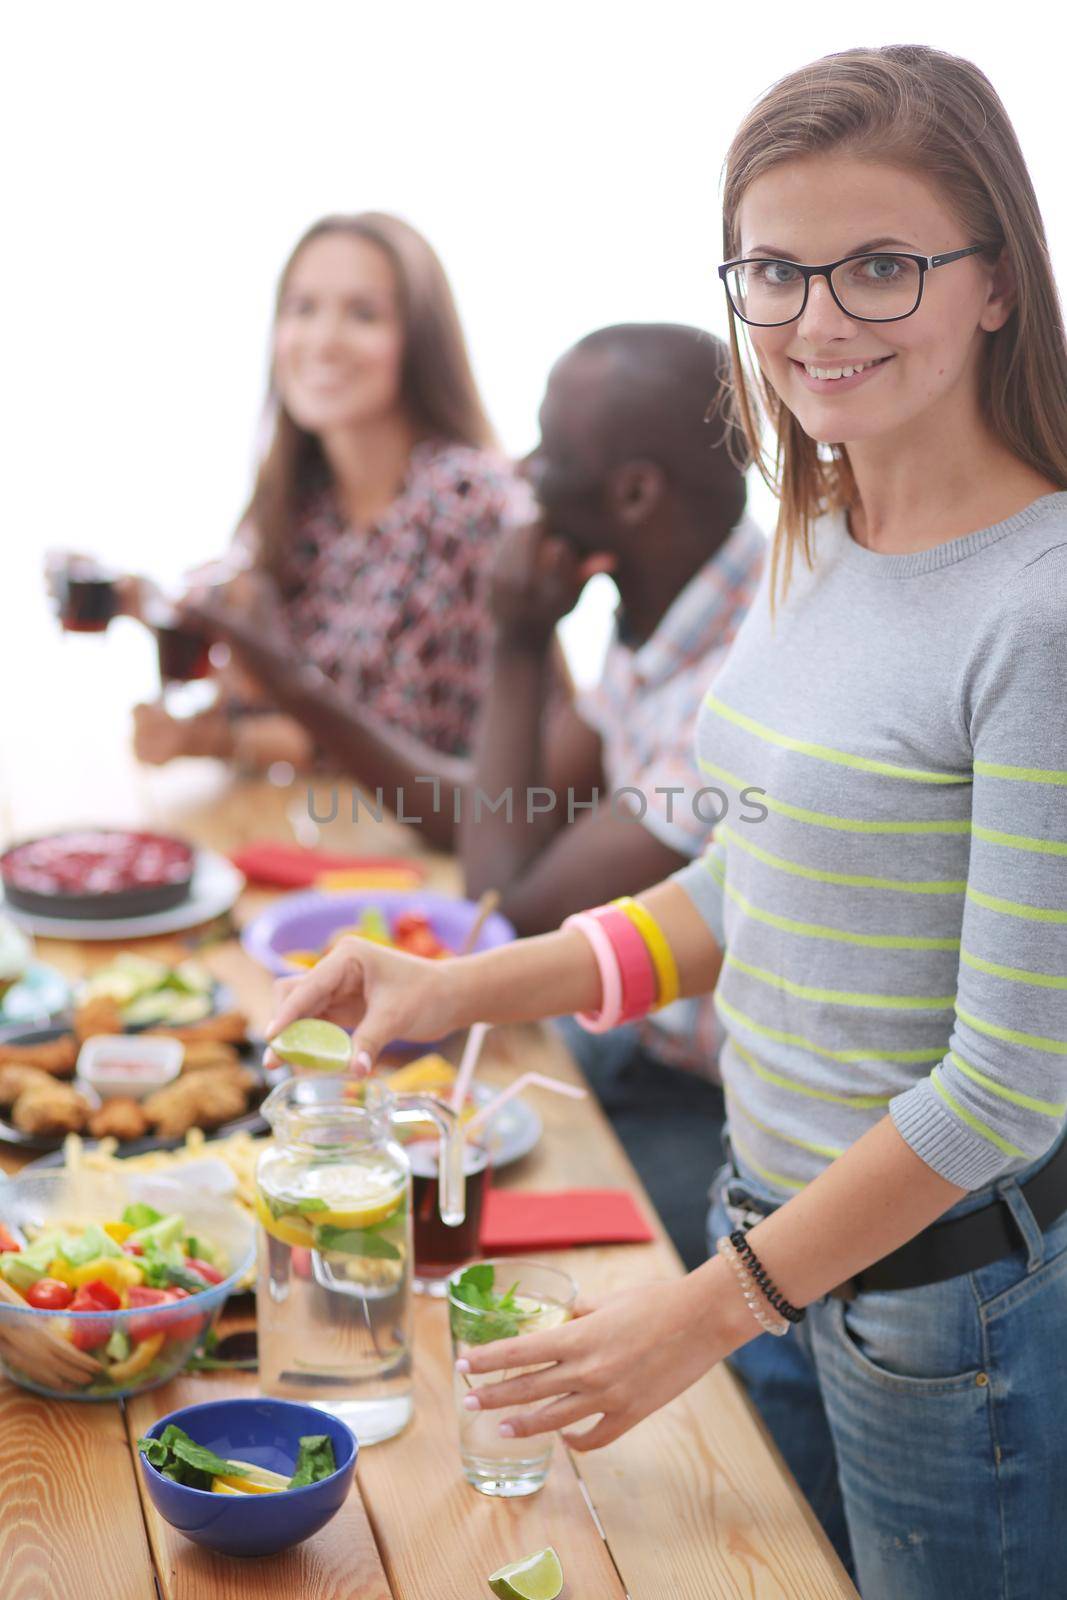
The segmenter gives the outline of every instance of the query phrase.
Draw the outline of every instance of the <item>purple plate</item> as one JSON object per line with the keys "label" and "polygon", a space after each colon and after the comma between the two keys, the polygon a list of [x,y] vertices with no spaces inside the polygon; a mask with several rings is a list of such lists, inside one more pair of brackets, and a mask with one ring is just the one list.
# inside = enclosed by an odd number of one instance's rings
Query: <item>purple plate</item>
{"label": "purple plate", "polygon": [[[418,910],[424,912],[436,936],[449,948],[459,950],[479,911],[475,902],[428,891],[368,890],[343,893],[301,892],[281,897],[243,929],[242,941],[245,951],[279,978],[293,976],[304,970],[285,961],[286,950],[320,950],[335,931],[357,924],[364,909],[380,909],[390,924],[402,913]],[[495,912],[487,918],[474,948],[479,951],[498,947],[514,940],[516,931],[504,917]]]}

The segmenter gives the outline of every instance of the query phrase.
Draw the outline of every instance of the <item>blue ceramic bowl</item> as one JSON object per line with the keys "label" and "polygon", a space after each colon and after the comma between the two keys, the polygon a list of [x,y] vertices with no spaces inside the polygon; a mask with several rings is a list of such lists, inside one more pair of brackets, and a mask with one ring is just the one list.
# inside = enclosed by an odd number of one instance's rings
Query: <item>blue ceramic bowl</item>
{"label": "blue ceramic bowl", "polygon": [[291,1475],[302,1435],[328,1434],[338,1465],[333,1475],[305,1487],[267,1495],[229,1496],[191,1488],[164,1477],[139,1453],[140,1468],[151,1500],[164,1520],[194,1542],[227,1555],[253,1557],[278,1553],[314,1535],[339,1511],[349,1492],[354,1474],[358,1447],[355,1436],[343,1422],[314,1407],[276,1399],[250,1397],[209,1402],[182,1408],[160,1418],[147,1431],[147,1437],[158,1438],[170,1423],[182,1428],[193,1440],[225,1458],[244,1460],[272,1471]]}

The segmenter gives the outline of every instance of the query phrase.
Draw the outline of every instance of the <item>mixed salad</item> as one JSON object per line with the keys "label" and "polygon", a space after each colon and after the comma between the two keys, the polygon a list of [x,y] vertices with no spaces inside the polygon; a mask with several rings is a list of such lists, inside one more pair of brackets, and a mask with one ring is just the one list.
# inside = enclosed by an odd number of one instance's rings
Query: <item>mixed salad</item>
{"label": "mixed salad", "polygon": [[[61,1339],[99,1365],[99,1372],[84,1364],[86,1382],[94,1391],[142,1385],[173,1372],[185,1357],[176,1346],[183,1344],[191,1355],[212,1317],[191,1309],[188,1316],[173,1315],[169,1308],[185,1300],[193,1304],[197,1295],[224,1281],[229,1269],[221,1251],[201,1235],[192,1235],[181,1213],[162,1214],[143,1202],[128,1206],[119,1220],[43,1228],[21,1240],[0,1224],[0,1278],[33,1309],[57,1314],[46,1324],[49,1342]],[[115,1321],[98,1314],[136,1312]],[[80,1320],[77,1313],[97,1313],[93,1319]]]}
{"label": "mixed salad", "polygon": [[195,960],[185,960],[174,966],[133,952],[122,952],[84,981],[78,991],[79,1006],[104,999],[112,1000],[119,1009],[123,1026],[129,1028],[159,1026],[187,1026],[206,1018],[213,1009],[215,984],[210,972]]}
{"label": "mixed salad", "polygon": [[355,935],[372,942],[428,959],[443,959],[456,954],[438,938],[425,912],[415,909],[398,914],[390,921],[379,907],[367,907],[362,912],[357,924],[337,930],[332,934],[324,947],[318,950],[292,950],[285,952],[285,959],[294,966],[311,968],[334,947],[339,940],[349,935]]}

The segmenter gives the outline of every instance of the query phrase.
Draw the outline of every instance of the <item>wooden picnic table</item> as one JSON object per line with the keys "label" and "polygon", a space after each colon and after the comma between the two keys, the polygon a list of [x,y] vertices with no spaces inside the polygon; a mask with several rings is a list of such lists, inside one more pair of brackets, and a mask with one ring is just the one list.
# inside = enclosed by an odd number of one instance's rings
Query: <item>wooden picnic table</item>
{"label": "wooden picnic table", "polygon": [[[613,1446],[575,1457],[558,1445],[546,1488],[526,1500],[489,1500],[461,1479],[451,1387],[446,1310],[440,1302],[416,1299],[415,1420],[400,1437],[361,1452],[354,1489],[341,1513],[316,1538],[277,1558],[241,1561],[208,1554],[168,1528],[141,1493],[134,1441],[155,1418],[189,1402],[256,1390],[255,1375],[185,1376],[125,1404],[47,1402],[0,1380],[0,1567],[4,1600],[363,1600],[470,1600],[489,1593],[485,1576],[505,1562],[554,1544],[565,1567],[567,1600],[837,1600],[856,1593],[733,1377],[721,1367]],[[139,774],[126,754],[124,719],[114,718],[104,739],[98,717],[93,732],[71,728],[73,784],[57,796],[48,757],[9,766],[3,832],[13,838],[66,822],[140,823],[181,832],[207,848],[231,849],[254,837],[307,837],[305,788],[238,779],[210,762]],[[648,1199],[596,1103],[545,1096],[538,1101],[546,1132],[536,1150],[497,1180],[533,1190],[582,1185],[628,1187],[653,1219]],[[658,1224],[655,1243],[564,1251],[557,1258],[589,1294],[675,1277],[682,1267]],[[497,1029],[486,1044],[484,1078],[501,1083],[518,1070],[538,1069],[578,1081],[577,1068],[550,1028]],[[270,980],[231,938],[203,948],[200,958],[232,989],[256,1028],[269,1016]],[[320,830],[326,846],[389,853],[418,847],[409,830],[346,819],[347,800],[336,823]],[[40,939],[39,956],[75,979],[112,956],[112,945]],[[457,888],[456,866],[444,857],[427,857],[430,885]],[[235,914],[242,924],[272,897],[249,889]],[[172,957],[187,953],[179,938],[145,941],[144,950]],[[15,1171],[20,1160],[4,1147],[0,1164]],[[325,815],[330,797],[322,792],[315,812]]]}

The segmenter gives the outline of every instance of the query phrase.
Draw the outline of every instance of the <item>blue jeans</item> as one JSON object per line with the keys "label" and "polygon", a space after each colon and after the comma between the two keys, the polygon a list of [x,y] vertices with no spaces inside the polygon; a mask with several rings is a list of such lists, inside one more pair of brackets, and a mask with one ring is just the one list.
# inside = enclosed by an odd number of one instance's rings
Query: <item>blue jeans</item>
{"label": "blue jeans", "polygon": [[[964,1214],[998,1193],[1010,1209],[1019,1234],[1019,1248],[993,1265],[945,1282],[907,1290],[864,1292],[848,1302],[829,1296],[809,1307],[806,1321],[780,1339],[761,1334],[731,1359],[782,1453],[866,1600],[1055,1600],[1067,1596],[1067,1213],[1040,1232],[1018,1185],[1044,1163],[968,1197],[947,1215]],[[710,1243],[735,1226],[722,1201],[722,1169],[708,1221]],[[776,1198],[745,1176],[744,1188],[758,1200]]]}

